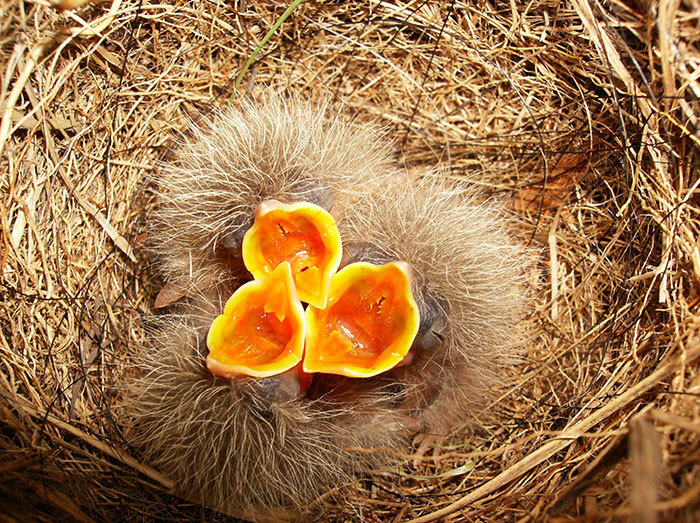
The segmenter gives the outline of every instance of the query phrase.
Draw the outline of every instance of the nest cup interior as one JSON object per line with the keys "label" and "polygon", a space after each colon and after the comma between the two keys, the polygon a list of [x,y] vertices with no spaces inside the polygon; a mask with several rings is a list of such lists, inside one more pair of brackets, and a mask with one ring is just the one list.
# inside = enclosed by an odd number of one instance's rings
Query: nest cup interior
{"label": "nest cup interior", "polygon": [[[221,107],[265,106],[268,89],[294,94],[354,117],[361,125],[383,127],[398,165],[420,172],[441,164],[443,181],[471,180],[487,199],[500,199],[514,235],[527,246],[534,262],[525,282],[532,313],[520,324],[525,334],[520,360],[494,370],[493,401],[466,426],[457,426],[441,455],[413,466],[406,457],[396,457],[394,469],[362,470],[357,490],[331,491],[313,508],[329,521],[355,520],[370,513],[378,520],[466,518],[498,521],[528,518],[696,520],[700,479],[698,391],[698,230],[697,173],[700,160],[697,5],[693,2],[488,2],[301,2],[251,62],[231,100],[237,77],[285,10],[278,1],[164,3],[125,1],[84,3],[72,12],[57,11],[50,2],[7,2],[3,8],[0,150],[2,296],[0,300],[0,506],[16,520],[217,519],[221,514],[176,496],[172,472],[143,454],[143,436],[125,405],[127,384],[165,360],[143,362],[164,323],[179,325],[173,315],[152,309],[168,264],[149,248],[165,165],[173,165],[183,145],[201,139],[208,120]],[[164,233],[158,241],[181,247],[204,241],[225,250],[207,234],[221,226],[222,203],[200,188],[213,172],[199,172],[173,201],[183,210],[197,199],[196,226]],[[199,361],[188,389],[176,398],[188,411],[216,404],[218,388],[198,388],[203,379],[218,383]],[[293,121],[313,148],[325,152],[333,131],[323,134],[312,111]],[[271,172],[288,172],[305,166],[297,154],[284,171],[275,162],[284,147],[256,150]],[[166,425],[176,412],[152,404],[151,416]],[[230,160],[216,141],[199,158]],[[226,495],[255,481],[241,472]],[[353,159],[345,155],[331,170],[342,174]],[[202,477],[215,452],[195,464]],[[328,420],[317,420],[307,430],[315,434]],[[176,455],[189,458],[192,446],[182,445]],[[162,389],[182,392],[182,379]],[[240,135],[240,140],[259,144],[260,136]],[[182,255],[177,270],[189,271],[189,261]],[[207,318],[220,313],[229,291]],[[232,417],[218,415],[219,430]],[[450,262],[436,250],[435,262]]]}

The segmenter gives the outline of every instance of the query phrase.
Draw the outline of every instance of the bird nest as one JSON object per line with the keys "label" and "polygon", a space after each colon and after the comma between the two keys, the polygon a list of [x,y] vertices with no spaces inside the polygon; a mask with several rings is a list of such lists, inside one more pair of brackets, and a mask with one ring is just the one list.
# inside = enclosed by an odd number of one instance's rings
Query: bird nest
{"label": "bird nest", "polygon": [[149,465],[133,444],[134,425],[123,409],[123,386],[134,374],[159,286],[143,252],[146,224],[155,202],[150,184],[178,142],[187,138],[187,125],[224,105],[262,99],[269,90],[330,102],[335,109],[386,129],[399,163],[418,173],[440,164],[444,179],[465,180],[478,187],[484,198],[499,198],[512,218],[514,232],[535,259],[528,273],[528,315],[521,324],[524,343],[518,363],[506,369],[488,407],[467,426],[458,427],[438,452],[413,465],[409,448],[386,470],[373,470],[318,500],[324,519],[378,521],[596,519],[629,517],[692,520],[700,506],[700,356],[698,202],[700,155],[700,9],[696,1],[600,2],[590,0],[514,2],[303,2],[283,21],[285,7],[270,1],[156,3],[142,0],[90,3],[65,12],[46,0],[3,4],[0,103],[2,274],[0,329],[0,503],[5,514],[21,520],[211,519],[220,515],[176,495],[171,479]]}

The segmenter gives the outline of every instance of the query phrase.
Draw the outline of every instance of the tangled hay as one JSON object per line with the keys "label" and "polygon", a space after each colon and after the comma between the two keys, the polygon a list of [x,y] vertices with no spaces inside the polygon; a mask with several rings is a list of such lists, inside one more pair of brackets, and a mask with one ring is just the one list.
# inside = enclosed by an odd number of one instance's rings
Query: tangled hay
{"label": "tangled hay", "polygon": [[[408,455],[397,457],[395,470],[367,472],[351,492],[329,492],[324,520],[429,521],[449,517],[459,520],[523,520],[626,517],[691,520],[700,508],[699,305],[700,250],[698,246],[700,7],[694,0],[603,3],[592,1],[454,2],[303,3],[284,23],[243,79],[242,94],[258,100],[268,88],[317,99],[330,96],[338,109],[386,128],[396,147],[396,161],[417,170],[443,163],[446,178],[468,181],[506,202],[522,238],[539,262],[531,274],[531,317],[522,325],[528,337],[522,362],[503,373],[503,386],[475,425],[456,431],[440,454],[414,468]],[[263,0],[166,4],[133,0],[88,4],[74,11],[58,11],[45,0],[2,5],[0,116],[2,254],[0,500],[4,515],[18,519],[114,520],[120,518],[199,520],[219,516],[173,495],[171,480],[150,466],[130,444],[131,422],[120,410],[122,384],[132,376],[158,286],[142,253],[144,223],[153,207],[152,188],[145,183],[192,121],[228,102],[237,74],[285,8]]]}

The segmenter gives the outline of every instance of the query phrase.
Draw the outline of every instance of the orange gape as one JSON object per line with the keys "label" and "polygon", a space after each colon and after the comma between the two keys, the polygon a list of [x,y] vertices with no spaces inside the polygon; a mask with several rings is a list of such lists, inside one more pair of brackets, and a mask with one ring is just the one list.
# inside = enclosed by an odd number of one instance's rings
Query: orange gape
{"label": "orange gape", "polygon": [[215,319],[208,333],[207,342],[210,352],[207,359],[207,366],[212,373],[224,377],[243,375],[266,377],[281,373],[297,365],[302,359],[306,326],[303,308],[296,294],[290,264],[284,261],[264,280],[248,282],[237,290],[225,305],[224,313]]}
{"label": "orange gape", "polygon": [[[400,262],[379,266],[367,263],[352,263],[336,274],[342,253],[339,234],[333,218],[323,208],[307,203],[286,204],[267,200],[257,207],[254,225],[244,236],[242,251],[244,263],[255,279],[239,288],[228,301],[223,314],[215,319],[209,331],[207,341],[210,351],[206,364],[212,373],[229,378],[238,375],[265,377],[288,371],[303,361],[295,370],[302,391],[308,386],[310,377],[304,373],[323,372],[355,377],[373,376],[411,360],[406,357],[419,328],[419,312],[411,293],[410,270],[406,263]],[[301,301],[309,303],[305,314]]]}
{"label": "orange gape", "polygon": [[242,249],[244,263],[255,279],[263,279],[281,263],[285,261],[290,263],[296,289],[300,300],[321,308],[325,306],[332,276],[339,267],[342,251],[340,238],[334,219],[321,207],[308,203],[285,204],[271,200],[258,205],[254,224],[244,237]]}
{"label": "orange gape", "polygon": [[326,309],[309,306],[306,312],[307,329],[306,350],[303,366],[305,372],[321,372],[345,375],[351,377],[369,377],[393,368],[406,356],[418,331],[419,323],[419,313],[411,292],[408,265],[399,262],[381,266],[377,266],[367,263],[350,264],[334,276]]}

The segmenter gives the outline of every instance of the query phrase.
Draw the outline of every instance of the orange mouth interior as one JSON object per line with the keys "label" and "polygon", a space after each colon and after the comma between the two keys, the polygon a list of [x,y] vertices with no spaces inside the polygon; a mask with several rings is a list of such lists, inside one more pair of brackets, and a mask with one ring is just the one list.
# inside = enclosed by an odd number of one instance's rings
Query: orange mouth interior
{"label": "orange mouth interior", "polygon": [[323,308],[326,302],[331,278],[339,266],[342,249],[340,239],[334,219],[323,209],[312,204],[300,203],[288,205],[273,201],[261,203],[256,213],[255,223],[245,236],[243,243],[243,256],[245,265],[256,279],[262,279],[281,263],[286,261],[290,264],[297,292],[301,301]]}
{"label": "orange mouth interior", "polygon": [[[255,279],[239,288],[228,301],[223,314],[215,319],[209,331],[207,342],[210,352],[206,364],[212,373],[226,377],[241,375],[265,377],[285,372],[302,363],[297,369],[307,387],[309,377],[303,373],[330,373],[353,377],[370,377],[410,361],[408,354],[419,327],[418,308],[412,296],[409,267],[404,261],[379,266],[367,263],[352,263],[336,274],[342,253],[340,238],[334,219],[323,208],[307,203],[285,204],[275,201],[265,201],[257,207],[254,224],[243,237],[242,251],[244,263]],[[301,301],[309,303],[305,313]]]}
{"label": "orange mouth interior", "polygon": [[223,314],[215,319],[209,331],[207,342],[210,352],[206,362],[209,370],[215,374],[225,377],[244,375],[263,377],[285,372],[302,360],[305,329],[304,312],[295,292],[289,263],[283,263],[265,280],[249,282],[237,290],[227,303]]}
{"label": "orange mouth interior", "polygon": [[419,320],[417,307],[412,297],[407,269],[399,264],[379,266],[363,263],[350,264],[333,278],[327,308],[321,309],[309,306],[306,313],[307,329],[306,352],[303,365],[306,372],[323,372],[355,377],[366,377],[376,375],[397,365],[407,354],[417,333]]}
{"label": "orange mouth interior", "polygon": [[282,321],[278,320],[275,314],[270,312],[264,312],[265,306],[258,306],[245,311],[238,325],[230,326],[227,334],[223,338],[223,347],[220,353],[221,361],[229,363],[237,362],[245,366],[254,366],[269,362],[276,358],[284,351],[292,336],[292,324],[287,316]]}

